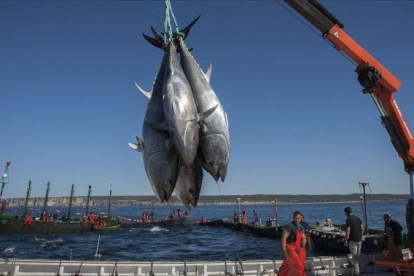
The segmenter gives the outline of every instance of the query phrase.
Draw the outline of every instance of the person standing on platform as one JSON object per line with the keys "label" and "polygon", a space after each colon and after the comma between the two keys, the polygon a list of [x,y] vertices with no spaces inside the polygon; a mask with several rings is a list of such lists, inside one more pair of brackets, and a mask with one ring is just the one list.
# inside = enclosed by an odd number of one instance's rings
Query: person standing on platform
{"label": "person standing on platform", "polygon": [[305,233],[306,239],[306,241],[309,247],[309,250],[312,250],[312,242],[311,237],[309,233],[310,226],[309,225],[306,221],[305,218],[306,217],[302,215],[302,218],[300,223]]}
{"label": "person standing on platform", "polygon": [[306,258],[306,251],[300,249],[305,247],[306,243],[306,239],[303,228],[300,224],[301,220],[301,212],[297,211],[293,213],[293,221],[286,225],[284,228],[281,239],[283,263],[279,269],[278,276],[287,276],[291,275],[296,276],[305,276],[305,268],[303,260],[307,259]]}
{"label": "person standing on platform", "polygon": [[244,211],[242,212],[243,216],[243,223],[246,224],[248,223],[248,217],[246,212]]}
{"label": "person standing on platform", "polygon": [[254,210],[253,209],[254,221],[255,226],[258,226],[259,224],[259,217],[258,213]]}
{"label": "person standing on platform", "polygon": [[[390,214],[384,214],[383,219],[385,224],[384,230],[386,237],[385,242],[386,240],[386,248],[382,251],[383,255],[387,258],[400,260],[404,259],[401,248],[402,238],[402,233],[403,227],[396,221],[392,219]],[[395,271],[396,275],[401,275],[400,267],[394,266],[391,268]]]}
{"label": "person standing on platform", "polygon": [[344,210],[347,217],[346,224],[345,246],[349,246],[349,248],[352,258],[350,261],[354,268],[354,275],[359,275],[360,272],[359,267],[359,257],[361,253],[362,240],[362,236],[364,231],[364,228],[361,221],[359,217],[353,215],[353,211],[352,211],[351,207],[346,207]]}
{"label": "person standing on platform", "polygon": [[1,207],[1,215],[3,215],[5,211],[6,205],[6,200],[2,200]]}

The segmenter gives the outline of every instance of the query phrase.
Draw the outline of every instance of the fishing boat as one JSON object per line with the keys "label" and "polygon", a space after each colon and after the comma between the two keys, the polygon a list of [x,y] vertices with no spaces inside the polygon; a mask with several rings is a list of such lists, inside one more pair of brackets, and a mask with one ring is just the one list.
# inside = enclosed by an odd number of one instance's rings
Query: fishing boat
{"label": "fishing boat", "polygon": [[[73,220],[65,222],[61,221],[61,220],[45,222],[43,221],[32,221],[30,225],[25,223],[25,219],[20,217],[10,216],[2,216],[0,219],[0,232],[21,233],[75,233],[88,232],[93,230],[92,223],[86,222],[79,220]],[[113,227],[118,225],[118,218],[112,219],[105,219],[106,227]]]}
{"label": "fishing boat", "polygon": [[152,227],[157,226],[162,227],[181,226],[185,226],[189,225],[189,222],[188,217],[183,217],[181,218],[164,220],[153,222],[149,221],[147,222],[137,221],[133,221],[121,220],[121,227],[123,228],[127,228],[148,227]]}
{"label": "fishing boat", "polygon": [[[92,223],[81,219],[72,219],[71,216],[72,201],[74,193],[74,185],[72,184],[71,194],[69,204],[68,216],[63,220],[53,219],[55,220],[45,221],[33,219],[31,215],[28,211],[28,203],[31,191],[31,181],[29,181],[24,209],[23,216],[16,216],[4,215],[0,216],[0,232],[21,233],[47,233],[51,234],[60,233],[74,233],[89,232],[94,230]],[[111,229],[119,224],[119,217],[109,217],[109,216],[105,218],[105,224],[108,229]],[[44,214],[47,208],[50,185],[48,181],[43,209]],[[85,214],[89,214],[89,206],[91,195],[91,187],[93,186],[89,185]],[[110,208],[107,214],[110,214]],[[109,209],[110,207],[110,201],[109,203]]]}

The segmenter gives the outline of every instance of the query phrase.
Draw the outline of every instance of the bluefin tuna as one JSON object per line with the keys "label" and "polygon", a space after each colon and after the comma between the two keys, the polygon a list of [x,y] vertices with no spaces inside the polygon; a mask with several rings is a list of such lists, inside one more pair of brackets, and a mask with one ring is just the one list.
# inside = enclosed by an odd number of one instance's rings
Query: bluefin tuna
{"label": "bluefin tuna", "polygon": [[190,167],[186,166],[181,166],[179,175],[176,186],[174,190],[178,198],[185,207],[189,210],[191,210],[191,204],[196,208],[201,190],[202,183],[204,175],[203,171],[202,166],[198,158],[196,156],[193,166]]}
{"label": "bluefin tuna", "polygon": [[168,58],[165,73],[165,77],[163,91],[163,106],[166,122],[166,126],[183,165],[188,166],[192,166],[195,157],[197,153],[197,149],[199,140],[199,128],[197,114],[197,110],[191,88],[186,78],[182,68],[177,58],[176,47],[174,43],[169,43],[166,52]]}
{"label": "bluefin tuna", "polygon": [[166,68],[168,63],[169,55],[165,53],[155,80],[152,91],[148,92],[145,91],[137,85],[139,89],[149,100],[142,130],[142,140],[137,137],[137,143],[129,143],[130,147],[142,153],[145,168],[149,181],[156,196],[161,202],[168,201],[175,187],[179,173],[180,165],[178,156],[172,145],[168,132],[157,129],[152,126],[165,123],[165,118],[163,108],[163,91]]}
{"label": "bluefin tuna", "polygon": [[220,177],[223,182],[226,178],[230,154],[230,148],[229,127],[227,115],[210,84],[211,64],[207,75],[203,72],[187,48],[182,37],[178,37],[178,41],[180,50],[181,64],[188,81],[190,84],[197,107],[198,112],[202,113],[217,105],[217,109],[210,116],[200,123],[201,130],[200,139],[200,148],[199,155],[203,166],[213,177],[217,182]]}

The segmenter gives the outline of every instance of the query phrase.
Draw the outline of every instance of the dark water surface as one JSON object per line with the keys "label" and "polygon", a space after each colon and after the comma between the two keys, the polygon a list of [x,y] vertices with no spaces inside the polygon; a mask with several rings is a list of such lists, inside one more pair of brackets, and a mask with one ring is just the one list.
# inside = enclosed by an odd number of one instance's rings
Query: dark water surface
{"label": "dark water surface", "polygon": [[[281,259],[281,247],[280,240],[261,238],[249,234],[222,228],[201,227],[196,225],[183,227],[167,228],[152,227],[147,228],[125,229],[113,232],[72,234],[22,234],[0,233],[0,258],[19,258],[36,259],[41,258],[61,260],[93,260],[96,251],[99,234],[100,240],[99,251],[102,255],[102,260],[164,261],[169,260],[186,261],[205,260],[233,260],[238,257],[242,259]],[[330,218],[335,222],[344,223],[345,219],[343,209],[349,205],[354,209],[354,213],[362,218],[361,203],[326,203],[324,204],[283,204],[278,206],[279,222],[283,224],[289,222],[294,211],[299,210],[305,215],[309,224]],[[369,204],[369,225],[376,228],[383,228],[382,214],[391,213],[394,218],[403,225],[405,233],[405,201],[399,202],[373,202]],[[190,220],[199,220],[203,216],[210,220],[226,218],[231,218],[236,206],[231,204],[221,206],[201,206],[190,212]],[[118,207],[113,206],[112,213],[125,217],[138,219],[143,211],[151,212],[151,207],[140,206]],[[253,219],[252,213],[255,209],[259,213],[263,225],[268,217],[274,217],[275,209],[273,205],[251,205],[242,207],[249,215],[249,222]],[[159,206],[155,207],[158,219],[171,212],[171,206]],[[107,207],[92,207],[94,213],[107,212]],[[9,208],[9,213],[17,214],[22,212],[21,208]],[[64,212],[65,208],[49,207],[49,211],[53,213],[56,208]],[[323,254],[325,252],[308,252],[309,255]],[[84,208],[75,208],[74,211],[83,212]],[[33,209],[35,215],[39,213],[41,209]]]}

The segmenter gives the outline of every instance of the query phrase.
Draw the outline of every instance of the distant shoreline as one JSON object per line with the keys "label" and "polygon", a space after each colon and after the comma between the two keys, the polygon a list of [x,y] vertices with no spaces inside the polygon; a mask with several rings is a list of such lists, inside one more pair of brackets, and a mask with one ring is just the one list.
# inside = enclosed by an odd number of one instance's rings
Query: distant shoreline
{"label": "distant shoreline", "polygon": [[[361,194],[357,193],[352,194],[338,195],[337,194],[323,195],[309,195],[305,194],[293,195],[272,195],[266,194],[244,195],[201,195],[198,202],[198,206],[213,205],[221,206],[228,205],[237,205],[236,199],[240,197],[242,205],[272,205],[275,198],[279,204],[314,204],[353,203],[360,202]],[[148,206],[152,204],[157,206],[164,205],[154,196],[111,196],[111,206]],[[370,194],[366,197],[372,202],[391,202],[404,201],[409,199],[409,194]],[[69,197],[49,197],[47,204],[49,207],[56,206],[69,206]],[[109,202],[109,196],[92,196],[90,202],[90,206],[108,206]],[[87,200],[87,196],[74,196],[72,202],[72,206],[86,206]],[[21,206],[26,204],[26,198],[13,198],[7,200],[7,206]],[[44,197],[38,197],[36,198],[29,198],[27,206],[44,206]],[[167,204],[175,204],[179,206],[180,202],[176,196],[172,196]]]}

